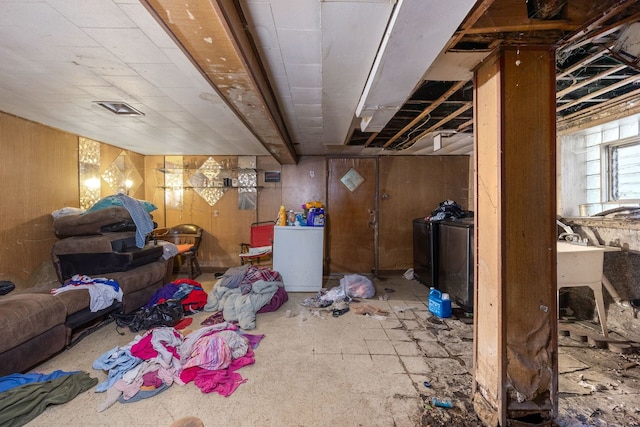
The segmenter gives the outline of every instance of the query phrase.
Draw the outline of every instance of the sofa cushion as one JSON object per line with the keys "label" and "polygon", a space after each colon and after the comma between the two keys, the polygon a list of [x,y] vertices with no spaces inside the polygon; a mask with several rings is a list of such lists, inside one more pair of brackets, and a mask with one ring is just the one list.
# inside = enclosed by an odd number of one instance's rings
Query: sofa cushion
{"label": "sofa cushion", "polygon": [[62,301],[66,308],[67,315],[70,315],[79,311],[86,309],[90,307],[90,295],[88,290],[84,289],[79,289],[75,290],[62,292],[54,296],[56,298]]}
{"label": "sofa cushion", "polygon": [[165,275],[167,267],[167,263],[164,261],[159,261],[141,266],[128,271],[108,273],[104,274],[103,277],[116,280],[119,284],[123,292],[125,299],[128,293],[129,294],[145,288],[158,281],[162,281]]}
{"label": "sofa cushion", "polygon": [[[90,307],[90,295],[88,290],[84,289],[76,289],[78,290],[64,292],[54,295],[53,298],[62,301],[65,305],[67,316]],[[32,294],[34,293],[50,295],[52,289],[60,287],[60,282],[55,281],[44,284],[41,284],[36,287],[29,289],[22,293],[28,293]]]}
{"label": "sofa cushion", "polygon": [[3,327],[2,335],[4,339],[0,340],[0,352],[3,352],[20,344],[60,324],[64,323],[67,315],[65,304],[60,300],[51,295],[35,293],[30,294],[5,295],[0,298],[0,323]]}
{"label": "sofa cushion", "polygon": [[98,234],[104,231],[104,227],[110,227],[109,231],[117,231],[113,228],[116,224],[121,226],[120,230],[124,229],[129,230],[132,222],[129,212],[123,206],[113,206],[88,213],[67,215],[56,218],[53,223],[55,233],[58,237],[79,236],[85,235]]}

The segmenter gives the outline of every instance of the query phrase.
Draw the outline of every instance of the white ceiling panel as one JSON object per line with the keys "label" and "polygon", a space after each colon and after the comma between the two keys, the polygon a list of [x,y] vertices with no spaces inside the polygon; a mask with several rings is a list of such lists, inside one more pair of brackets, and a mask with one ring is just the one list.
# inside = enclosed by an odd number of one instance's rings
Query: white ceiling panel
{"label": "white ceiling panel", "polygon": [[271,5],[273,12],[275,24],[278,29],[319,30],[321,25],[320,9],[317,0],[297,0],[293,2],[289,0],[272,0]]}
{"label": "white ceiling panel", "polygon": [[125,63],[168,63],[170,62],[166,55],[139,29],[116,29],[88,28],[84,30],[94,39]]}
{"label": "white ceiling panel", "polygon": [[[473,5],[475,0],[461,0],[454,2],[443,2],[439,0],[399,0],[397,4],[389,26],[355,114],[363,119],[361,127],[370,131],[380,131],[400,108],[423,77],[424,73],[438,56]],[[435,16],[447,16],[448,19],[436,20],[428,19]],[[430,21],[430,26],[424,23]]]}
{"label": "white ceiling panel", "polygon": [[322,49],[321,51],[322,33],[320,30],[298,30],[278,29],[278,37],[283,57],[285,64],[289,63],[302,64],[321,64],[322,60]]}
{"label": "white ceiling panel", "polygon": [[[169,49],[177,47],[173,41],[164,30],[164,29],[155,23],[155,19],[151,16],[144,6],[141,5],[138,1],[132,0],[130,4],[120,4],[118,6],[136,26],[140,28],[149,39],[158,47],[162,49]],[[101,3],[109,3],[102,0],[97,0]]]}
{"label": "white ceiling panel", "polygon": [[[119,147],[133,149],[143,154],[266,155],[268,151],[218,93],[156,20],[138,0],[0,0],[0,110]],[[238,0],[285,123],[299,155],[336,153],[332,144],[342,145],[352,129],[356,109],[395,5],[404,1],[428,1],[420,0]],[[140,117],[118,117],[95,105],[96,100],[127,102],[145,113]],[[448,21],[451,10],[473,1],[447,2],[429,0],[428,6],[440,21]],[[225,91],[236,76],[228,74],[219,89]],[[410,91],[395,91],[397,99],[406,99]],[[343,147],[346,153],[357,153],[362,147]],[[428,37],[440,27],[426,24]],[[406,63],[406,57],[402,56],[395,62]]]}
{"label": "white ceiling panel", "polygon": [[163,96],[163,92],[157,87],[148,82],[146,79],[141,76],[104,76],[104,80],[110,83],[115,87],[119,89],[123,92],[129,95],[129,99],[125,101],[130,102],[139,97]]}
{"label": "white ceiling panel", "polygon": [[322,102],[322,88],[309,88],[301,87],[303,88],[292,87],[291,90],[291,94],[294,105],[301,104],[318,104]]}
{"label": "white ceiling panel", "polygon": [[322,105],[325,127],[324,144],[342,144],[350,131],[354,113],[377,51],[380,42],[393,8],[391,2],[322,2],[323,38],[322,42],[323,62],[323,86],[324,96]]}
{"label": "white ceiling panel", "polygon": [[98,47],[83,47],[71,49],[63,56],[58,58],[59,61],[66,61],[75,63],[97,75],[104,76],[136,75],[135,71],[106,49],[100,46]]}
{"label": "white ceiling panel", "polygon": [[96,0],[85,0],[81,2],[71,2],[67,0],[49,0],[48,4],[76,26],[80,28],[131,28],[135,26],[133,22],[128,18],[116,4],[110,1]]}
{"label": "white ceiling panel", "polygon": [[291,87],[305,87],[322,88],[322,64],[304,64],[290,63],[286,65],[286,76]]}
{"label": "white ceiling panel", "polygon": [[[215,150],[231,150],[244,144],[242,152],[249,155],[267,155],[266,150],[230,109],[158,23],[138,1],[78,0],[42,0],[37,2],[3,1],[0,16],[0,74],[0,110],[116,146],[133,149],[143,154],[217,154]],[[92,102],[97,100],[124,101],[144,112],[145,116],[137,118],[115,116]]]}

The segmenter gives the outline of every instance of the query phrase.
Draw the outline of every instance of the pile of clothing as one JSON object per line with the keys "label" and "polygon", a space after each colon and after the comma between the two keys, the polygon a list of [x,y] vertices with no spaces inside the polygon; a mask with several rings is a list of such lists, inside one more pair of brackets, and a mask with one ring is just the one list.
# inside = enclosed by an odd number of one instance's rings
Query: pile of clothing
{"label": "pile of clothing", "polygon": [[123,292],[116,280],[105,278],[93,278],[87,275],[75,274],[59,288],[55,288],[50,291],[52,295],[57,295],[63,292],[79,289],[87,289],[90,296],[90,308],[91,312],[96,312],[107,308],[112,305],[114,300],[122,303]]}
{"label": "pile of clothing", "polygon": [[431,212],[431,216],[429,218],[430,221],[442,221],[448,219],[456,219],[463,218],[467,216],[467,212],[464,211],[461,206],[452,200],[446,200],[441,202],[438,207]]}
{"label": "pile of clothing", "polygon": [[207,300],[207,295],[204,291],[201,284],[196,280],[186,279],[178,279],[164,286],[154,293],[144,308],[149,308],[157,304],[165,302],[168,300],[180,300],[185,313],[193,313],[203,310]]}
{"label": "pile of clothing", "polygon": [[161,326],[171,326],[180,329],[177,325],[188,326],[192,319],[183,316],[202,311],[207,301],[207,295],[200,283],[190,279],[178,279],[164,286],[155,292],[145,305],[132,314],[111,314],[119,327],[128,326],[133,333]]}
{"label": "pile of clothing", "polygon": [[240,384],[247,382],[236,372],[239,368],[255,363],[254,350],[265,335],[252,335],[241,332],[238,326],[225,322],[211,326],[203,327],[185,336],[173,327],[162,327],[151,329],[124,346],[118,346],[106,352],[93,362],[93,368],[107,371],[108,378],[96,386],[96,392],[106,392],[106,397],[98,408],[99,412],[106,410],[116,402],[129,403],[154,396],[162,392],[175,383],[182,386],[192,381],[204,393],[216,392],[224,396],[230,396]]}
{"label": "pile of clothing", "polygon": [[275,311],[289,299],[285,290],[280,273],[263,266],[245,265],[228,269],[208,296],[207,304],[203,307],[205,311],[211,311],[222,312],[223,319],[229,322],[237,322],[242,329],[248,330],[256,327],[256,314],[260,312]]}
{"label": "pile of clothing", "polygon": [[98,383],[97,378],[91,378],[88,373],[79,371],[69,372],[58,370],[49,374],[37,373],[22,374],[18,373],[0,377],[0,426],[22,426],[37,417],[50,405],[62,404],[72,400],[81,393],[89,389]]}

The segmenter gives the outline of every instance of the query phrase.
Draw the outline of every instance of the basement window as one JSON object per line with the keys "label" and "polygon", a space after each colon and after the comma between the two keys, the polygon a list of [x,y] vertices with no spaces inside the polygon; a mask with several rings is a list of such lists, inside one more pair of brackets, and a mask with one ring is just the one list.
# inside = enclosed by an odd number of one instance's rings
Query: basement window
{"label": "basement window", "polygon": [[634,141],[612,145],[609,145],[607,151],[608,156],[609,201],[636,201],[640,200],[640,139],[635,138]]}
{"label": "basement window", "polygon": [[640,206],[640,113],[621,119],[599,125],[560,137],[559,204],[560,214],[564,217],[590,216],[619,207],[629,207]]}

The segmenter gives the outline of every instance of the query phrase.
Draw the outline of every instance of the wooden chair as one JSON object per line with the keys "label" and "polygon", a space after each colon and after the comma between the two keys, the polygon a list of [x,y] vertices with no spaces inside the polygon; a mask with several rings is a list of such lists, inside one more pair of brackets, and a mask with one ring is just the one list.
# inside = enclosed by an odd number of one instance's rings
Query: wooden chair
{"label": "wooden chair", "polygon": [[242,266],[248,261],[251,265],[255,261],[260,262],[261,258],[272,256],[272,250],[274,231],[275,222],[271,221],[264,221],[251,224],[250,235],[250,243],[240,243],[241,249],[240,258]]}
{"label": "wooden chair", "polygon": [[203,231],[201,227],[194,224],[181,224],[172,227],[154,230],[153,234],[153,238],[166,241],[175,244],[178,248],[178,254],[175,259],[179,271],[185,264],[189,279],[193,279],[202,273],[197,257],[197,253],[202,239]]}

